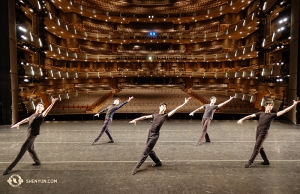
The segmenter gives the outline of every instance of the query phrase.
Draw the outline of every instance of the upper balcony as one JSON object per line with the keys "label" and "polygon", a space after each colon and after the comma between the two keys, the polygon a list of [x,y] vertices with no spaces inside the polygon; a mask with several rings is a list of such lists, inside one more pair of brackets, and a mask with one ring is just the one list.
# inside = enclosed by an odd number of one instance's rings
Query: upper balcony
{"label": "upper balcony", "polygon": [[225,0],[205,0],[194,2],[196,1],[179,1],[175,3],[170,3],[157,5],[139,4],[130,3],[123,1],[92,0],[51,0],[57,9],[61,9],[64,12],[73,12],[91,18],[99,18],[109,21],[107,22],[122,23],[127,23],[140,21],[141,22],[171,22],[179,24],[181,20],[185,22],[192,22],[215,18],[227,13],[237,13],[244,9],[254,1],[252,0],[233,0],[229,1]]}

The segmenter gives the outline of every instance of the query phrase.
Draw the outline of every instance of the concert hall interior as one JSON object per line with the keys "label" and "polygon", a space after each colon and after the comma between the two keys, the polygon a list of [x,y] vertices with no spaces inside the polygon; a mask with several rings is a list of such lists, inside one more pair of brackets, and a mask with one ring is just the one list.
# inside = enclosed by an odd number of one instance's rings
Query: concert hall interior
{"label": "concert hall interior", "polygon": [[[298,74],[300,55],[299,0],[84,0],[5,0],[1,2],[0,20],[2,28],[0,50],[0,141],[0,170],[5,169],[21,147],[26,134],[27,123],[17,130],[10,127],[33,114],[41,101],[47,109],[53,100],[58,98],[41,126],[41,133],[34,142],[43,164],[37,168],[29,166],[31,159],[28,153],[11,172],[30,179],[57,178],[59,184],[32,185],[24,183],[18,192],[39,193],[91,193],[236,193],[298,193],[300,186],[300,156],[297,152],[300,146],[299,133],[300,112],[299,105],[274,120],[270,128],[270,135],[265,147],[270,158],[270,166],[245,169],[243,165],[247,160],[255,142],[256,119],[249,120],[242,125],[237,124],[238,119],[265,110],[264,103],[272,100],[274,113],[281,111],[292,105],[294,100],[299,100],[300,78]],[[128,122],[133,119],[157,113],[161,102],[167,103],[166,113],[181,105],[188,96],[192,98],[162,126],[160,137],[155,148],[163,163],[161,168],[153,168],[146,163],[133,177],[130,172],[142,152],[151,120],[139,121],[136,126]],[[106,134],[95,146],[90,145],[103,124],[106,114],[95,115],[98,111],[111,105],[117,97],[122,104],[131,96],[135,97],[115,112],[110,129],[115,138],[114,144],[106,144]],[[210,102],[212,96],[216,97],[216,105],[227,102],[214,112],[210,128],[212,142],[195,146],[201,133],[201,120],[206,110],[202,109],[190,116],[192,111]],[[8,175],[0,179],[0,193],[15,193],[14,188],[7,184]]]}

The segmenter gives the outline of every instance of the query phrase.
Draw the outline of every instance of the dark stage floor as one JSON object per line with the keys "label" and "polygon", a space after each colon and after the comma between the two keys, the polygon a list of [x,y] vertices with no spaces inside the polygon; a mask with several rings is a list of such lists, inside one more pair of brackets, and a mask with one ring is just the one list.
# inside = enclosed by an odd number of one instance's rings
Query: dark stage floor
{"label": "dark stage floor", "polygon": [[[245,169],[244,165],[252,153],[255,141],[255,129],[257,120],[245,121],[243,125],[237,125],[235,121],[213,121],[208,131],[212,142],[195,146],[201,132],[201,120],[197,120],[169,120],[163,125],[158,143],[154,149],[163,163],[162,167],[151,167],[152,161],[148,158],[136,175],[131,175],[131,171],[140,157],[144,148],[146,138],[150,125],[149,121],[140,121],[136,126],[129,124],[129,120],[114,120],[110,129],[115,140],[115,144],[107,144],[108,139],[105,134],[96,145],[92,146],[91,143],[98,134],[103,122],[102,120],[92,121],[44,122],[41,128],[41,133],[35,141],[35,148],[42,163],[42,166],[32,166],[32,160],[27,152],[18,165],[9,174],[3,177],[2,173],[17,155],[26,137],[27,124],[23,125],[18,129],[11,129],[7,126],[0,126],[0,193],[60,194],[89,193],[124,193],[128,194],[137,193],[218,193],[235,193],[239,194],[250,193],[260,194],[265,193],[300,193],[300,126],[283,121],[273,121],[269,135],[264,146],[271,163],[270,167],[257,164],[262,161],[260,154],[252,167]],[[18,187],[12,187],[7,181],[10,177],[14,186],[21,180],[25,181]]]}

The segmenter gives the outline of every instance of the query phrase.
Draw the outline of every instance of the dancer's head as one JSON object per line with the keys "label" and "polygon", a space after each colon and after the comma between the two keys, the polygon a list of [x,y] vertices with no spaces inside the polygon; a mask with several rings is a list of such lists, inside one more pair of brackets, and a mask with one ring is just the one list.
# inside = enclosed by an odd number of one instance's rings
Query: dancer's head
{"label": "dancer's head", "polygon": [[217,98],[214,96],[213,95],[210,99],[210,102],[214,104],[216,102]]}
{"label": "dancer's head", "polygon": [[265,112],[271,112],[272,108],[273,110],[274,102],[271,100],[267,101],[266,101],[264,105],[265,107]]}
{"label": "dancer's head", "polygon": [[118,105],[120,103],[120,99],[118,98],[114,99],[114,100],[113,104]]}
{"label": "dancer's head", "polygon": [[161,104],[160,102],[159,108],[159,112],[162,113],[166,110],[167,106],[168,105],[164,102],[162,102]]}
{"label": "dancer's head", "polygon": [[44,103],[40,102],[36,105],[36,111],[37,113],[41,113],[44,109]]}

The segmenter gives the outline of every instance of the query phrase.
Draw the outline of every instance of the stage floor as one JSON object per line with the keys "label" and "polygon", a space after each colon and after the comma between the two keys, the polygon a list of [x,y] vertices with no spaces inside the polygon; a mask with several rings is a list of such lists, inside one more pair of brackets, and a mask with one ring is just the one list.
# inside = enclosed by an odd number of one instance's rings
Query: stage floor
{"label": "stage floor", "polygon": [[[238,125],[235,120],[225,121],[212,121],[208,131],[212,142],[195,146],[201,132],[201,120],[173,120],[169,119],[162,127],[159,139],[154,149],[163,163],[163,167],[151,167],[152,161],[149,157],[135,176],[130,174],[143,151],[148,131],[151,125],[150,120],[138,122],[136,126],[128,123],[130,120],[114,120],[110,127],[115,143],[111,144],[107,143],[108,137],[104,134],[97,144],[91,145],[102,126],[104,120],[86,121],[45,121],[41,127],[41,134],[36,138],[35,149],[42,163],[42,166],[32,166],[32,160],[27,152],[14,169],[7,175],[3,176],[2,173],[15,158],[26,138],[27,123],[18,129],[11,129],[7,126],[0,126],[0,194],[11,193],[50,194],[98,193],[109,194],[124,193],[128,194],[143,193],[188,193],[235,193],[240,194],[245,193],[266,194],[283,193],[300,193],[300,126],[292,124],[286,121],[273,121],[264,147],[270,161],[271,166],[262,166],[258,164],[262,160],[259,154],[251,168],[245,169],[244,165],[251,156],[255,141],[256,120],[245,121],[243,125]],[[24,181],[20,186],[14,187],[21,179]],[[12,186],[6,181],[11,177],[12,182]]]}

